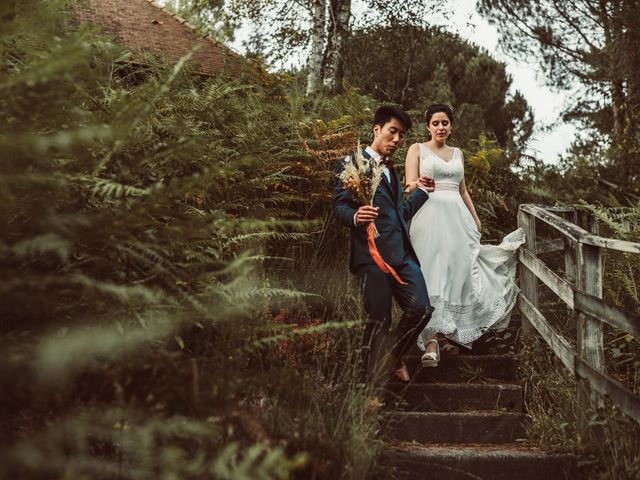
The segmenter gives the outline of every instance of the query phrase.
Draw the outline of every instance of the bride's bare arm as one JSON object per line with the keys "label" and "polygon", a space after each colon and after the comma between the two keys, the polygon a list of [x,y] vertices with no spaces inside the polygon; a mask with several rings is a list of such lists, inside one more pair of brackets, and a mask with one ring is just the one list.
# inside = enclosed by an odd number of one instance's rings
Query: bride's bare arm
{"label": "bride's bare arm", "polygon": [[[476,211],[472,200],[466,188],[465,178],[463,177],[459,187],[461,198],[462,196],[463,201],[467,207],[471,214],[476,224],[478,231],[481,232],[481,222],[478,216]],[[460,150],[460,154],[462,157],[462,153]],[[464,163],[464,157],[463,159],[463,165]]]}
{"label": "bride's bare arm", "polygon": [[418,187],[419,169],[419,148],[418,144],[412,144],[409,148],[407,152],[405,164],[405,187],[407,191],[412,192]]}
{"label": "bride's bare arm", "polygon": [[460,194],[462,197],[463,201],[469,210],[476,224],[478,231],[481,232],[481,222],[478,216],[476,211],[472,200],[466,188],[464,177],[460,184]]}

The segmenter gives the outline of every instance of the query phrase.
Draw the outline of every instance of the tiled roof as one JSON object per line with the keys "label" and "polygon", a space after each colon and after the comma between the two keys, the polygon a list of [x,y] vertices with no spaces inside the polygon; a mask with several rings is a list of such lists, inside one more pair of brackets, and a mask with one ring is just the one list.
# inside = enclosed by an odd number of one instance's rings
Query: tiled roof
{"label": "tiled roof", "polygon": [[106,33],[110,34],[117,43],[138,54],[151,53],[164,53],[170,60],[175,62],[189,52],[196,45],[201,45],[191,58],[197,65],[196,72],[211,76],[222,73],[230,75],[239,75],[244,64],[243,57],[209,36],[199,35],[192,26],[183,19],[157,4],[152,0],[80,0],[73,11],[76,19],[97,25]]}

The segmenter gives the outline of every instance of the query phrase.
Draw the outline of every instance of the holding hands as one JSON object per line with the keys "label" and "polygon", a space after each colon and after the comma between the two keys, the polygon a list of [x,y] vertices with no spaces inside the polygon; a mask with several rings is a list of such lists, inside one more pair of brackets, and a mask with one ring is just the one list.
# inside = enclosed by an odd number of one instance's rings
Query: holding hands
{"label": "holding hands", "polygon": [[435,189],[435,181],[432,177],[426,176],[420,176],[417,180],[417,186],[420,187],[424,187],[429,192],[433,192]]}
{"label": "holding hands", "polygon": [[432,177],[426,176],[419,176],[416,181],[408,182],[406,184],[407,189],[411,192],[418,188],[424,188],[429,194],[435,190],[435,181]]}

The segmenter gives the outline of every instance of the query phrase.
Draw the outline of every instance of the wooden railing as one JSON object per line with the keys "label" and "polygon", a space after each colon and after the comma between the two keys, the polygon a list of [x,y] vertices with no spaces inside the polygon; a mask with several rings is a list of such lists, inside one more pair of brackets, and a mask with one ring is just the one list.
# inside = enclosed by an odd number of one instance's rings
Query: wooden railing
{"label": "wooden railing", "polygon": [[[578,387],[578,402],[582,412],[587,412],[602,405],[602,400],[605,396],[623,412],[640,423],[640,397],[605,372],[603,345],[603,322],[640,339],[640,314],[602,301],[602,250],[607,249],[634,254],[640,254],[640,243],[618,240],[599,236],[597,222],[587,212],[569,208],[551,208],[533,205],[520,205],[517,222],[526,234],[526,242],[519,251],[521,292],[519,296],[519,307],[522,314],[525,330],[533,328],[540,334],[567,369],[576,376]],[[568,315],[575,319],[577,328],[576,348],[552,326],[539,309],[539,296],[538,280],[544,284],[568,306]],[[564,276],[559,275],[539,257],[550,252],[564,252]],[[560,238],[548,240],[539,240],[536,234],[536,227],[543,228],[560,233]]]}

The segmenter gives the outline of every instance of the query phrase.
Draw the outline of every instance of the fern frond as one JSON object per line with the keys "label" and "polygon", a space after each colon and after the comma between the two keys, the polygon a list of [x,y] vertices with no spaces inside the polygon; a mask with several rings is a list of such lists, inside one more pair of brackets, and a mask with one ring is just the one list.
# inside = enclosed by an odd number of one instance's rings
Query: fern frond
{"label": "fern frond", "polygon": [[293,328],[283,333],[257,339],[244,347],[245,350],[249,351],[258,350],[266,346],[279,343],[279,342],[299,336],[322,334],[336,330],[344,330],[358,327],[362,323],[358,321],[348,321],[346,322],[328,322],[317,325],[303,327]]}
{"label": "fern frond", "polygon": [[115,322],[110,325],[97,325],[73,327],[65,331],[63,335],[57,333],[45,337],[35,349],[35,362],[42,381],[54,383],[79,371],[98,358],[116,358],[130,351],[137,349],[142,345],[158,339],[166,338],[178,325],[166,316],[160,316],[158,312],[154,312],[152,317],[147,317],[146,322],[154,328],[130,327],[125,334]]}
{"label": "fern frond", "polygon": [[240,243],[248,241],[261,240],[267,240],[271,239],[281,241],[289,240],[302,241],[309,241],[310,237],[308,233],[292,232],[279,232],[268,231],[264,232],[257,232],[244,234],[229,238],[229,243]]}
{"label": "fern frond", "polygon": [[292,460],[288,459],[283,449],[279,448],[274,449],[261,444],[256,444],[246,449],[235,443],[230,443],[219,451],[211,470],[215,477],[221,480],[286,480],[292,471],[303,465],[307,460],[307,454],[298,454]]}
{"label": "fern frond", "polygon": [[11,247],[12,252],[20,257],[25,257],[47,253],[54,253],[63,263],[67,263],[72,247],[71,241],[67,240],[54,233],[46,233],[41,235],[20,241]]}
{"label": "fern frond", "polygon": [[77,179],[87,185],[92,195],[100,197],[115,198],[120,199],[135,198],[145,196],[149,194],[152,189],[146,188],[141,188],[134,186],[125,184],[107,179],[96,177],[82,176],[78,176]]}

